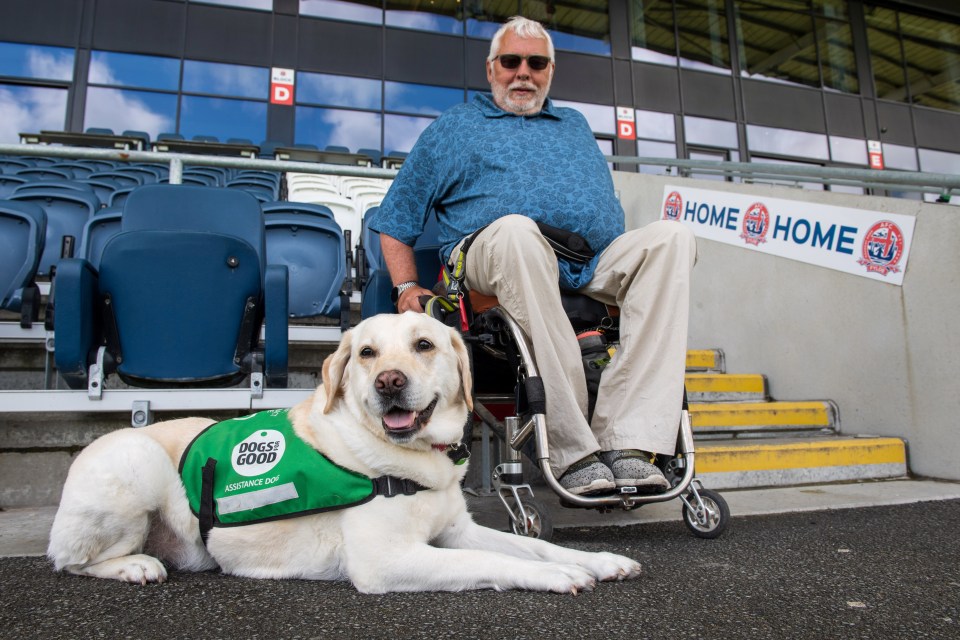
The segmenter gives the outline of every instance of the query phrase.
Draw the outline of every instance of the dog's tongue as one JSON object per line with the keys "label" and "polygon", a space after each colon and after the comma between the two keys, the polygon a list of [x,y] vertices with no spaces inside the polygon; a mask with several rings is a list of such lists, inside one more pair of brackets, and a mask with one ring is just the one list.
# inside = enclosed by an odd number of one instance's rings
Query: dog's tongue
{"label": "dog's tongue", "polygon": [[413,411],[405,411],[398,409],[393,409],[383,416],[383,422],[386,428],[400,430],[412,427],[416,418],[416,413]]}

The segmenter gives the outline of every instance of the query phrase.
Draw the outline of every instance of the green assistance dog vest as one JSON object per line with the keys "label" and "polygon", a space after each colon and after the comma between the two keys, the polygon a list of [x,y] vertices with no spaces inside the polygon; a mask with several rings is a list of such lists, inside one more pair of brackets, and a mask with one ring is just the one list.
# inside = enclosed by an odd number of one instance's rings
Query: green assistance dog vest
{"label": "green assistance dog vest", "polygon": [[372,478],[337,465],[296,435],[288,416],[289,409],[266,411],[213,424],[200,433],[191,443],[180,458],[179,470],[192,511],[199,519],[204,542],[211,527],[229,527],[294,517],[351,507],[366,503],[377,496],[411,495],[426,488],[411,480],[387,476]]}

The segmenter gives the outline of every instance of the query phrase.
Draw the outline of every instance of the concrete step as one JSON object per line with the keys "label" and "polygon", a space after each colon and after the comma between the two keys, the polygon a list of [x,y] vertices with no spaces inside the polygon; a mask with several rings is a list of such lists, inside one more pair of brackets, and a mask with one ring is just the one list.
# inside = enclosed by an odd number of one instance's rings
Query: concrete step
{"label": "concrete step", "polygon": [[697,474],[707,488],[726,489],[817,484],[846,481],[869,480],[906,477],[908,473],[906,445],[902,439],[887,437],[826,435],[815,437],[751,440],[735,439],[697,443],[695,461]]}
{"label": "concrete step", "polygon": [[755,374],[699,373],[686,373],[686,387],[689,401],[697,403],[714,402],[762,402],[768,399],[766,376]]}
{"label": "concrete step", "polygon": [[686,360],[686,368],[688,372],[706,372],[723,373],[725,369],[724,353],[718,349],[700,349],[698,350],[688,350]]}
{"label": "concrete step", "polygon": [[747,434],[753,432],[764,434],[775,432],[820,431],[826,429],[836,429],[839,425],[839,416],[837,408],[831,401],[774,401],[764,402],[690,403],[691,423],[696,437],[711,434]]}

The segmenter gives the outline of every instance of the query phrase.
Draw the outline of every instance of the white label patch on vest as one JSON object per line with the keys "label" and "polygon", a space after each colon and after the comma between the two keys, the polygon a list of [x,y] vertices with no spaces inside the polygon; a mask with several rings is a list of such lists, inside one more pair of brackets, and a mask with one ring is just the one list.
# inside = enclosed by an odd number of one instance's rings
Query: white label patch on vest
{"label": "white label patch on vest", "polygon": [[245,511],[290,500],[297,499],[299,495],[294,484],[290,482],[282,485],[278,485],[263,489],[237,495],[217,498],[218,512],[223,515]]}
{"label": "white label patch on vest", "polygon": [[231,461],[234,471],[240,475],[247,477],[258,476],[269,472],[277,465],[283,456],[286,446],[285,438],[281,432],[271,429],[256,431],[234,447],[231,456]]}

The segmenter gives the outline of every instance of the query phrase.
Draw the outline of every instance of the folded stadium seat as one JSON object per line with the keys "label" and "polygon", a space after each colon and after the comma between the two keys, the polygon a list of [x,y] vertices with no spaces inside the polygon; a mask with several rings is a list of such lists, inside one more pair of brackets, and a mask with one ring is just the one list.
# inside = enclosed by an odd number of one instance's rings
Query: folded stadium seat
{"label": "folded stadium seat", "polygon": [[319,181],[298,181],[292,186],[288,180],[287,195],[287,199],[296,202],[320,202],[329,197],[336,198],[342,197],[337,186],[328,182]]}
{"label": "folded stadium seat", "polygon": [[34,179],[26,176],[22,176],[6,174],[0,174],[0,198],[4,198],[8,197],[19,187],[24,184],[35,181]]}
{"label": "folded stadium seat", "polygon": [[122,207],[109,207],[99,210],[85,225],[83,231],[77,256],[88,261],[94,270],[99,270],[100,259],[106,242],[120,231],[121,227]]}
{"label": "folded stadium seat", "polygon": [[72,171],[60,168],[54,168],[51,164],[46,166],[39,166],[26,168],[18,170],[14,175],[18,175],[33,178],[39,180],[74,179],[74,175]]}
{"label": "folded stadium seat", "polygon": [[154,168],[141,166],[128,165],[115,168],[112,172],[124,175],[130,175],[139,178],[139,184],[152,184],[158,182],[162,174]]}
{"label": "folded stadium seat", "polygon": [[[267,263],[263,217],[256,199],[241,190],[162,184],[144,186],[132,193],[124,205],[120,230],[104,245],[98,271],[84,258],[64,260],[58,270],[55,323],[56,341],[55,359],[58,369],[70,388],[100,388],[101,376],[116,372],[126,383],[137,386],[196,387],[230,386],[250,374],[253,387],[262,373],[269,387],[285,386],[287,377],[287,267]],[[265,325],[265,341],[261,342],[260,331]]]}
{"label": "folded stadium seat", "polygon": [[[108,171],[113,169],[117,165],[113,161],[85,159],[79,159],[74,161],[75,164],[90,167],[95,172]],[[85,177],[90,178],[89,174]]]}
{"label": "folded stadium seat", "polygon": [[42,208],[34,203],[0,200],[0,297],[0,309],[21,313],[20,325],[26,329],[39,318],[40,293],[35,281],[45,238],[46,216]]}
{"label": "folded stadium seat", "polygon": [[136,138],[142,142],[142,150],[150,150],[150,137],[148,133],[144,131],[134,130],[123,130],[122,135],[126,137]]}
{"label": "folded stadium seat", "polygon": [[287,188],[288,192],[298,188],[315,186],[319,189],[334,193],[340,195],[339,181],[337,177],[328,175],[291,172],[286,173]]}
{"label": "folded stadium seat", "polygon": [[44,247],[38,270],[38,275],[49,277],[61,257],[64,247],[65,238],[71,238],[71,246],[75,248],[81,237],[84,225],[95,212],[100,209],[100,202],[94,193],[60,188],[38,188],[11,194],[10,200],[31,202],[43,208],[47,219]]}
{"label": "folded stadium seat", "polygon": [[32,159],[15,157],[4,156],[0,158],[0,174],[13,174],[22,169],[30,168],[35,166]]}
{"label": "folded stadium seat", "polygon": [[283,142],[268,140],[264,140],[259,145],[260,150],[259,155],[260,158],[271,159],[275,159],[276,148],[287,146]]}
{"label": "folded stadium seat", "polygon": [[112,194],[117,190],[121,188],[117,183],[105,179],[89,178],[84,181],[90,185],[100,201],[102,207],[108,205]]}
{"label": "folded stadium seat", "polygon": [[90,134],[103,135],[115,135],[113,130],[109,128],[95,127],[88,127],[84,132]]}
{"label": "folded stadium seat", "polygon": [[310,318],[320,316],[339,318],[341,331],[349,329],[350,316],[347,249],[341,229],[333,220],[319,216],[272,213],[264,217],[268,261],[272,264],[286,265],[289,274],[288,289],[289,294],[288,313],[291,318]]}
{"label": "folded stadium seat", "polygon": [[334,215],[330,208],[322,205],[285,201],[277,201],[275,202],[268,202],[261,205],[262,210],[265,216],[275,213],[280,213],[290,215],[299,215],[320,217],[335,221]]}
{"label": "folded stadium seat", "polygon": [[389,189],[392,181],[384,179],[353,176],[340,176],[338,180],[338,184],[341,194],[352,198],[356,193],[374,191],[380,191],[384,193]]}
{"label": "folded stadium seat", "polygon": [[122,207],[125,202],[131,193],[135,190],[142,187],[144,185],[137,185],[139,186],[124,187],[117,189],[111,194],[107,203],[107,207]]}
{"label": "folded stadium seat", "polygon": [[382,154],[379,149],[361,148],[357,150],[357,154],[365,155],[371,158],[374,167],[379,167],[381,162]]}
{"label": "folded stadium seat", "polygon": [[137,186],[142,184],[142,176],[136,174],[117,172],[113,169],[106,171],[102,171],[91,174],[86,178],[87,181],[94,180],[106,180],[112,183],[117,187]]}
{"label": "folded stadium seat", "polygon": [[199,142],[218,143],[219,142],[219,138],[215,136],[209,135],[198,135],[193,135],[192,140]]}
{"label": "folded stadium seat", "polygon": [[324,150],[328,151],[342,153],[352,153],[348,147],[339,145],[327,145]]}
{"label": "folded stadium seat", "polygon": [[228,176],[228,170],[220,167],[188,167],[183,170],[183,176],[201,177],[206,176],[212,180],[210,186],[225,186]]}
{"label": "folded stadium seat", "polygon": [[326,206],[333,212],[336,221],[343,231],[350,251],[358,240],[361,226],[361,218],[352,199],[337,195],[305,190],[301,190],[296,193],[292,192],[288,194],[288,200],[292,202],[306,202]]}
{"label": "folded stadium seat", "polygon": [[55,180],[47,179],[27,181],[14,189],[13,193],[22,193],[30,190],[39,189],[61,189],[96,194],[94,187],[85,181],[65,179],[57,179]]}
{"label": "folded stadium seat", "polygon": [[148,171],[154,175],[158,182],[163,179],[169,177],[169,166],[165,164],[149,163],[133,163],[124,166]]}
{"label": "folded stadium seat", "polygon": [[[365,282],[362,289],[361,300],[361,317],[366,318],[379,313],[392,313],[396,311],[390,297],[392,283],[382,256],[379,234],[368,227],[381,211],[376,207],[369,210],[363,221],[364,229],[362,236],[363,250],[365,261]],[[429,289],[433,287],[438,281],[441,270],[439,232],[439,225],[435,215],[430,215],[422,233],[414,246],[414,254],[420,285]]]}
{"label": "folded stadium seat", "polygon": [[184,136],[178,133],[168,132],[158,133],[156,141],[169,140],[185,140]]}
{"label": "folded stadium seat", "polygon": [[226,185],[229,188],[236,188],[245,190],[252,193],[259,199],[264,202],[273,201],[277,200],[279,196],[279,185],[269,180],[249,176],[247,177],[239,177],[229,180]]}
{"label": "folded stadium seat", "polygon": [[58,169],[64,169],[71,172],[74,179],[82,180],[90,174],[94,172],[94,168],[88,165],[75,162],[61,162],[51,165],[51,168]]}

